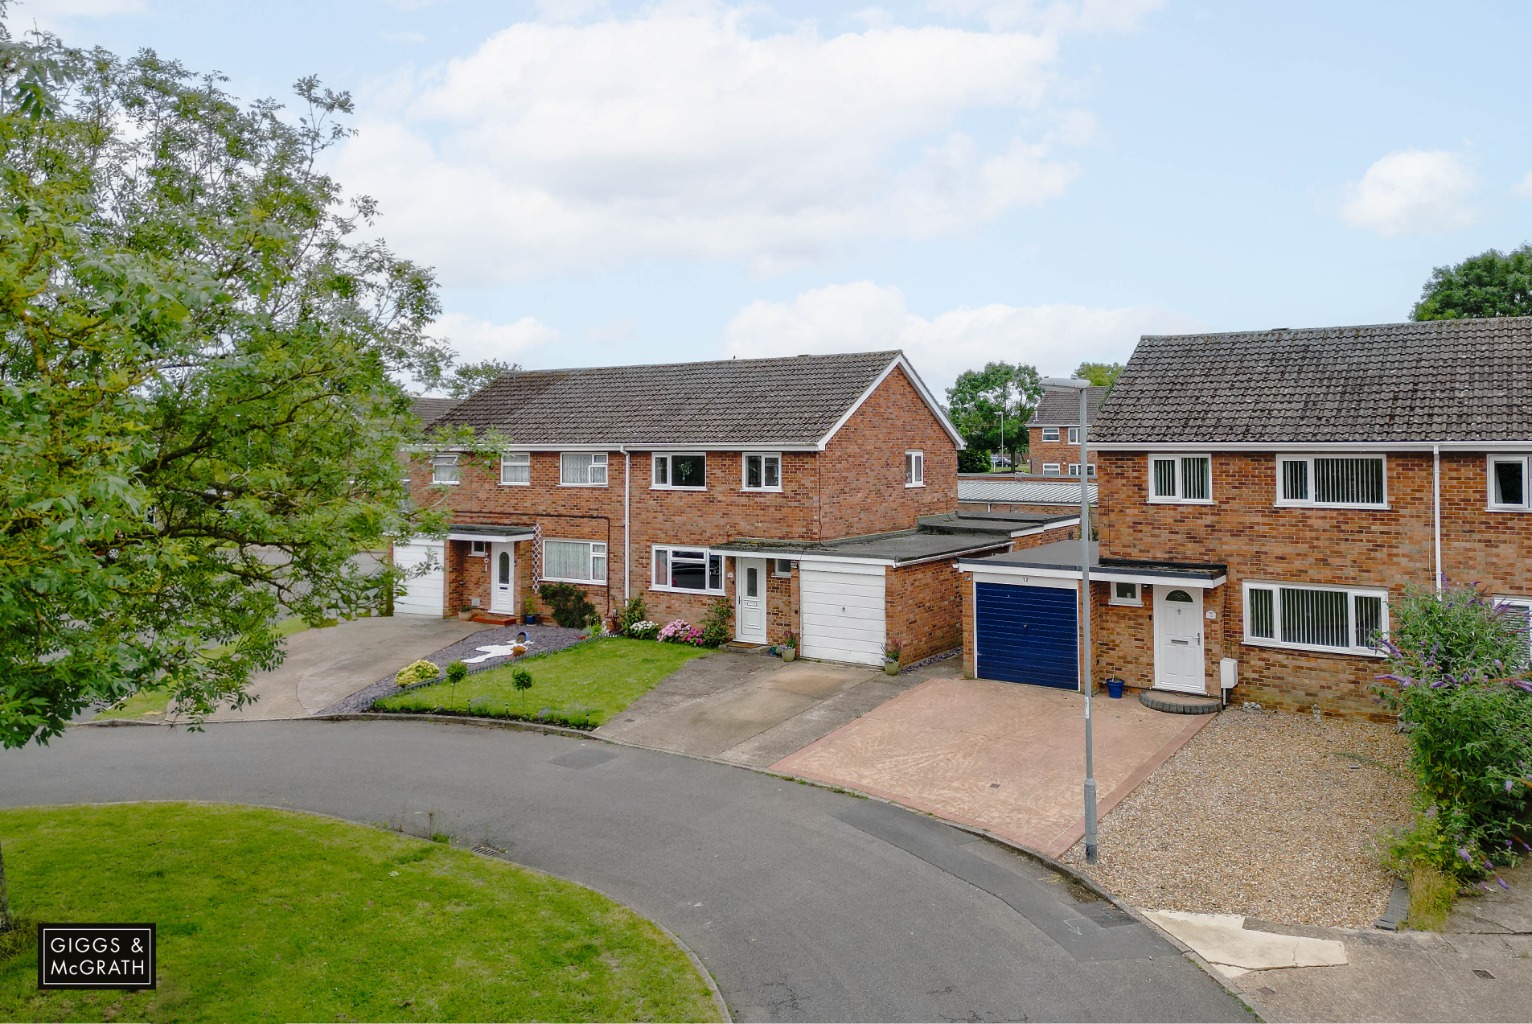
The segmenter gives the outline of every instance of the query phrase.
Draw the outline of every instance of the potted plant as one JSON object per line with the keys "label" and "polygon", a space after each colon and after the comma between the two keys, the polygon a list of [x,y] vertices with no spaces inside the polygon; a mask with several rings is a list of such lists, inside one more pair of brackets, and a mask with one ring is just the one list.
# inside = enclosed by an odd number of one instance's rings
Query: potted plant
{"label": "potted plant", "polygon": [[900,672],[901,644],[897,641],[890,641],[885,648],[884,670],[887,675],[894,676]]}
{"label": "potted plant", "polygon": [[792,662],[796,658],[798,640],[795,631],[788,630],[783,641],[780,652],[781,659],[785,662]]}
{"label": "potted plant", "polygon": [[460,607],[458,614],[458,618],[463,621],[467,621],[471,620],[475,610],[470,604],[465,604]]}
{"label": "potted plant", "polygon": [[523,600],[523,606],[524,610],[523,621],[525,625],[537,625],[539,616],[536,610],[536,596],[535,592],[529,590]]}

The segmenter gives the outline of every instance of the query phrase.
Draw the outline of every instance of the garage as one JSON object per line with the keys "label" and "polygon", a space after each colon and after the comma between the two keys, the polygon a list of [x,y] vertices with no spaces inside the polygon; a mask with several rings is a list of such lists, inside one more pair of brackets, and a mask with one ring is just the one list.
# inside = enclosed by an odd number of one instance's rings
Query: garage
{"label": "garage", "polygon": [[[409,575],[403,582],[405,593],[394,600],[395,615],[425,615],[441,617],[445,614],[445,598],[444,545],[443,541],[417,540],[410,543],[397,545],[394,552],[394,565]],[[428,565],[427,569],[416,574],[422,566]]]}
{"label": "garage", "polygon": [[814,561],[800,561],[800,652],[805,657],[879,666],[883,660],[886,637],[884,565],[855,562]]}
{"label": "garage", "polygon": [[976,675],[981,678],[1069,689],[1078,689],[1077,586],[1032,586],[976,581],[974,595]]}

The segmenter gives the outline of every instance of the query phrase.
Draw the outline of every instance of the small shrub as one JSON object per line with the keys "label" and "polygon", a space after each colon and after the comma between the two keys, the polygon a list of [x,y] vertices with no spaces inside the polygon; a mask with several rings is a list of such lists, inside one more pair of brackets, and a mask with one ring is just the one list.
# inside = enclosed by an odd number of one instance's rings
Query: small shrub
{"label": "small shrub", "polygon": [[441,670],[437,665],[427,660],[419,660],[406,666],[396,674],[395,681],[398,686],[405,687],[436,679],[440,674]]}
{"label": "small shrub", "polygon": [[702,646],[703,636],[701,630],[683,620],[677,619],[667,624],[658,630],[657,637],[660,642],[683,644],[694,646]]}
{"label": "small shrub", "polygon": [[468,666],[463,660],[455,660],[447,665],[445,672],[446,678],[448,682],[455,685],[462,682],[466,677],[468,673]]}
{"label": "small shrub", "polygon": [[642,597],[635,595],[626,601],[617,619],[617,632],[622,635],[633,636],[632,630],[635,625],[646,621],[646,607]]}
{"label": "small shrub", "polygon": [[885,660],[895,662],[900,661],[902,650],[902,645],[897,641],[890,641],[885,648]]}
{"label": "small shrub", "polygon": [[784,648],[796,649],[798,646],[798,637],[795,631],[789,629],[785,634],[782,644]]}
{"label": "small shrub", "polygon": [[634,639],[649,640],[656,639],[661,628],[659,624],[648,620],[641,620],[627,626],[625,630],[627,636]]}
{"label": "small shrub", "polygon": [[534,686],[534,681],[530,672],[524,668],[516,668],[512,675],[512,684],[514,688],[522,697],[523,705],[525,702],[525,694]]}
{"label": "small shrub", "polygon": [[584,628],[591,618],[597,615],[597,610],[581,590],[572,584],[562,583],[543,583],[540,588],[540,594],[543,602],[549,606],[553,619],[557,625],[567,628]]}
{"label": "small shrub", "polygon": [[729,641],[731,634],[732,608],[730,602],[725,599],[718,599],[711,603],[705,615],[700,628],[701,634],[701,646],[715,649]]}

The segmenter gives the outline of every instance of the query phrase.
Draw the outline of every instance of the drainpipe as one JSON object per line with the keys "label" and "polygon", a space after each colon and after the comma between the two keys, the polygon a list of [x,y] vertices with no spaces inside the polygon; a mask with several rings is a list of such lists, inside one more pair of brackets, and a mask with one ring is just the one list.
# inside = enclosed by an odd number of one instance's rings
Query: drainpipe
{"label": "drainpipe", "polygon": [[1442,563],[1441,501],[1441,490],[1440,483],[1441,471],[1440,448],[1439,444],[1433,444],[1433,506],[1435,591],[1441,594],[1444,584],[1444,573]]}
{"label": "drainpipe", "polygon": [[620,447],[619,451],[624,455],[624,516],[623,520],[624,538],[624,577],[623,594],[624,602],[630,600],[631,529],[630,512],[630,477],[631,461],[630,454],[625,447]]}

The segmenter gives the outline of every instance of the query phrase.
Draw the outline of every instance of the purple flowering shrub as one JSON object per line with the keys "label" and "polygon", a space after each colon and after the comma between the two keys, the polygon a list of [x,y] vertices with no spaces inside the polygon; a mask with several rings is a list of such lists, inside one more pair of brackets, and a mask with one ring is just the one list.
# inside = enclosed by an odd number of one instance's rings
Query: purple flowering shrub
{"label": "purple flowering shrub", "polygon": [[1390,607],[1391,636],[1379,642],[1389,658],[1390,670],[1377,692],[1384,704],[1397,714],[1411,744],[1411,768],[1416,780],[1418,813],[1413,827],[1395,839],[1389,860],[1408,877],[1411,865],[1427,863],[1461,886],[1493,874],[1495,866],[1532,851],[1532,693],[1526,612],[1501,604],[1475,585],[1452,585],[1438,593],[1411,591]]}
{"label": "purple flowering shrub", "polygon": [[665,642],[702,647],[704,640],[702,629],[678,619],[670,622],[660,628],[657,638],[660,642]]}

